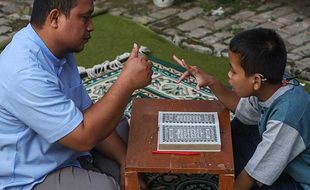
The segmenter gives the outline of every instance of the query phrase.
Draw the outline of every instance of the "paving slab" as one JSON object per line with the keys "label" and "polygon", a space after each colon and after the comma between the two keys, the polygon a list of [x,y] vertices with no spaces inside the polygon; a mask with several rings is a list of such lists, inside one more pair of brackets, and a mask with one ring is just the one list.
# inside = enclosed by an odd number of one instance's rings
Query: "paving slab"
{"label": "paving slab", "polygon": [[177,28],[183,31],[191,31],[200,27],[201,27],[205,26],[207,22],[203,19],[199,18],[195,18],[195,19],[190,20],[184,23],[179,25],[178,27],[177,25]]}
{"label": "paving slab", "polygon": [[179,17],[182,19],[187,20],[188,20],[199,15],[200,14],[202,14],[204,12],[202,8],[200,7],[195,7],[193,8],[192,8],[183,12],[179,13],[178,16]]}

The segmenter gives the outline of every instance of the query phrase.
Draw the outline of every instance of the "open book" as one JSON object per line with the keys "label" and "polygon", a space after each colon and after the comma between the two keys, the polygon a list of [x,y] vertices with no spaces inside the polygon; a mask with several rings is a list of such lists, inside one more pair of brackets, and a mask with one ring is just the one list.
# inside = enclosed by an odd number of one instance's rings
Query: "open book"
{"label": "open book", "polygon": [[185,151],[196,152],[219,152],[221,149],[221,141],[220,136],[219,121],[217,112],[164,112],[160,111],[158,114],[158,140],[157,149],[160,151]]}

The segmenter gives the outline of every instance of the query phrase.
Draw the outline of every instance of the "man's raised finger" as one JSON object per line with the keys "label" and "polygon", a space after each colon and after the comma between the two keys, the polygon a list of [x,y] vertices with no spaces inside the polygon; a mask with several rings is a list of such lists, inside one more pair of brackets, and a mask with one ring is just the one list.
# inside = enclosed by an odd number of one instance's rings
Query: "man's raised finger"
{"label": "man's raised finger", "polygon": [[138,57],[139,50],[139,46],[135,43],[134,43],[131,53],[128,59],[132,59],[133,58]]}

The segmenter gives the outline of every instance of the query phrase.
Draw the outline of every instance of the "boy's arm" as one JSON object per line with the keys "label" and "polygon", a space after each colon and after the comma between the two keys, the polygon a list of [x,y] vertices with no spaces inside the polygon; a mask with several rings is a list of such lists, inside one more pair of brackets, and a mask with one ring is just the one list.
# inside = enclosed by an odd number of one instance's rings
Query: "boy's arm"
{"label": "boy's arm", "polygon": [[196,80],[197,84],[196,89],[200,90],[201,87],[205,86],[209,86],[212,91],[219,100],[230,110],[234,112],[235,112],[238,103],[240,99],[234,92],[230,90],[226,87],[219,81],[216,78],[201,70],[197,67],[195,66],[191,66],[186,63],[184,59],[180,59],[175,56],[173,56],[174,60],[181,66],[185,68],[186,70],[180,78],[179,77],[178,83],[182,81],[185,78],[190,76],[194,76]]}
{"label": "boy's arm", "polygon": [[237,178],[234,184],[234,185],[233,189],[236,190],[249,190],[251,189],[254,184],[255,186],[255,180],[249,175],[248,174],[245,170],[242,170],[242,171]]}
{"label": "boy's arm", "polygon": [[233,91],[230,90],[225,86],[218,80],[213,77],[212,77],[213,79],[209,82],[210,84],[208,85],[211,90],[214,94],[225,106],[226,107],[233,112],[235,112],[236,109],[239,101],[240,99],[240,97],[236,95]]}

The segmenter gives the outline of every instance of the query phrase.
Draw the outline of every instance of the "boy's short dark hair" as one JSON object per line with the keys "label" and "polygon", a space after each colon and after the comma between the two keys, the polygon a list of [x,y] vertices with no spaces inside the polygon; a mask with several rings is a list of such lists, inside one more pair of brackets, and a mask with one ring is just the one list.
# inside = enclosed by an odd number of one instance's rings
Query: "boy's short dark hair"
{"label": "boy's short dark hair", "polygon": [[32,12],[30,22],[32,24],[39,28],[42,27],[50,11],[54,9],[57,9],[64,14],[69,17],[71,9],[75,7],[78,3],[79,0],[34,0]]}
{"label": "boy's short dark hair", "polygon": [[287,60],[287,54],[285,45],[282,39],[274,30],[261,28],[257,28],[242,32],[236,35],[231,41],[229,46],[229,50],[240,55],[241,66],[245,71],[246,76],[250,76],[256,73],[260,73],[267,79],[268,83],[274,84],[281,83],[284,73]]}

